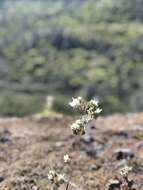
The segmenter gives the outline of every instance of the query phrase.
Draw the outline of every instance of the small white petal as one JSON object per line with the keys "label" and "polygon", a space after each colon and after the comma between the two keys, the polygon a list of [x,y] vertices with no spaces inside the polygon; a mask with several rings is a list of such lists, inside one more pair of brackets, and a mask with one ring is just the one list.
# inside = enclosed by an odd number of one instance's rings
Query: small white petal
{"label": "small white petal", "polygon": [[98,114],[102,112],[102,109],[101,108],[97,108],[95,112],[96,113]]}
{"label": "small white petal", "polygon": [[54,175],[52,176],[56,175],[56,172],[54,170],[50,170],[49,173],[49,175]]}
{"label": "small white petal", "polygon": [[64,162],[66,163],[70,161],[69,155],[67,154],[65,155],[64,156]]}
{"label": "small white petal", "polygon": [[59,182],[60,180],[64,180],[64,178],[65,178],[63,174],[59,174],[58,177]]}
{"label": "small white petal", "polygon": [[49,174],[48,177],[49,180],[52,180],[53,179],[53,175]]}
{"label": "small white petal", "polygon": [[75,107],[79,106],[80,104],[80,100],[81,102],[82,97],[77,97],[79,98],[72,98],[72,101],[70,102],[69,103],[70,106],[74,108]]}

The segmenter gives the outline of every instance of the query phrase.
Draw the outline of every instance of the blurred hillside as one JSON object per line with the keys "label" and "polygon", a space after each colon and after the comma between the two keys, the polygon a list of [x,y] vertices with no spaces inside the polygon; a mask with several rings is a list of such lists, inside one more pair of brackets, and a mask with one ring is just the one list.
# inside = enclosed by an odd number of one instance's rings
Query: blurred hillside
{"label": "blurred hillside", "polygon": [[31,1],[21,0],[6,1],[0,1],[0,98],[0,115],[24,115],[42,110],[45,98],[49,94],[55,96],[54,109],[58,111],[68,112],[67,102],[72,96],[81,95],[87,98],[96,97],[100,99],[104,108],[104,113],[107,114],[114,112],[126,112],[139,111],[143,110],[143,14],[143,0],[63,0]]}

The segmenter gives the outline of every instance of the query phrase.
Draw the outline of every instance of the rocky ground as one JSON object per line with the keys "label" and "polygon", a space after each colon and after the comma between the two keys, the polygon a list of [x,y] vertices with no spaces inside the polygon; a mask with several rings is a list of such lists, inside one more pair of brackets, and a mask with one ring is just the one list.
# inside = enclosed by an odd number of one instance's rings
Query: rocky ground
{"label": "rocky ground", "polygon": [[[118,190],[118,188],[113,188],[109,182],[112,178],[114,180],[120,177],[118,173],[119,169],[126,164],[130,165],[133,168],[128,177],[134,181],[133,189],[139,190],[143,190],[143,113],[137,114],[128,114],[124,115],[116,114],[112,116],[105,117],[101,117],[94,121],[89,125],[85,136],[79,139],[73,136],[69,126],[75,119],[67,117],[58,119],[58,118],[37,119],[33,118],[24,118],[20,119],[16,118],[10,118],[0,119],[0,190],[53,190],[47,179],[48,170],[55,167],[59,172],[64,173],[68,176],[72,169],[71,181],[73,185],[75,184],[82,190],[104,190],[108,189],[113,190]],[[71,158],[70,166],[64,166],[63,159],[63,155],[68,153]],[[70,185],[68,190],[74,189],[76,190],[76,187]],[[65,185],[60,188],[66,190]]]}

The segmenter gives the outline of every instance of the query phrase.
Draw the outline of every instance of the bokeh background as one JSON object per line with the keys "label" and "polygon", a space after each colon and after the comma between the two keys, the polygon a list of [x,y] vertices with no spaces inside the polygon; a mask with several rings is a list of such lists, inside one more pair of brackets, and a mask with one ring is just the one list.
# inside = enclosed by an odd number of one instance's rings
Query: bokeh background
{"label": "bokeh background", "polygon": [[110,114],[116,112],[134,112],[143,110],[143,0],[34,0],[0,0],[0,116],[23,116],[35,113],[41,113],[45,114],[58,113],[71,114],[67,102],[74,96],[82,96],[88,99],[95,97],[99,99],[104,110],[103,114]]}

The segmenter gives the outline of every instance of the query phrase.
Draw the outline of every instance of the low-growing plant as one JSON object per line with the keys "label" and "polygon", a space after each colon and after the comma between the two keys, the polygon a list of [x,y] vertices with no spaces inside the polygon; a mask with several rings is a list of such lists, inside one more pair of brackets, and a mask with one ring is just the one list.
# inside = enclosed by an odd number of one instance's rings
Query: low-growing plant
{"label": "low-growing plant", "polygon": [[121,175],[120,182],[120,189],[123,190],[132,190],[133,182],[133,181],[129,179],[128,175],[129,173],[132,169],[132,167],[130,167],[126,165],[127,166],[125,166],[119,170],[119,174]]}
{"label": "low-growing plant", "polygon": [[107,185],[107,188],[105,189],[110,190],[117,190],[115,189],[122,190],[136,190],[136,188],[134,186],[135,184],[133,180],[129,179],[129,172],[132,171],[132,167],[131,167],[127,165],[124,166],[118,170],[118,175],[120,176],[116,176],[116,179],[110,179]]}
{"label": "low-growing plant", "polygon": [[[84,135],[86,132],[86,127],[88,123],[92,120],[97,118],[101,112],[103,110],[99,107],[99,103],[98,101],[94,99],[89,101],[84,100],[82,97],[76,97],[78,98],[73,98],[71,102],[69,104],[72,108],[78,110],[81,114],[81,118],[77,120],[72,124],[71,123],[70,127],[74,135],[79,136]],[[48,178],[52,186],[53,190],[58,190],[61,185],[66,184],[66,188],[64,189],[68,190],[68,189],[70,185],[74,187],[74,189],[80,190],[81,188],[76,185],[77,184],[72,183],[70,179],[72,175],[72,169],[69,178],[66,178],[64,174],[60,173],[59,173],[55,170],[51,170],[53,169],[49,170]],[[67,154],[65,154],[63,159],[65,164],[69,164],[70,162],[70,156]]]}

